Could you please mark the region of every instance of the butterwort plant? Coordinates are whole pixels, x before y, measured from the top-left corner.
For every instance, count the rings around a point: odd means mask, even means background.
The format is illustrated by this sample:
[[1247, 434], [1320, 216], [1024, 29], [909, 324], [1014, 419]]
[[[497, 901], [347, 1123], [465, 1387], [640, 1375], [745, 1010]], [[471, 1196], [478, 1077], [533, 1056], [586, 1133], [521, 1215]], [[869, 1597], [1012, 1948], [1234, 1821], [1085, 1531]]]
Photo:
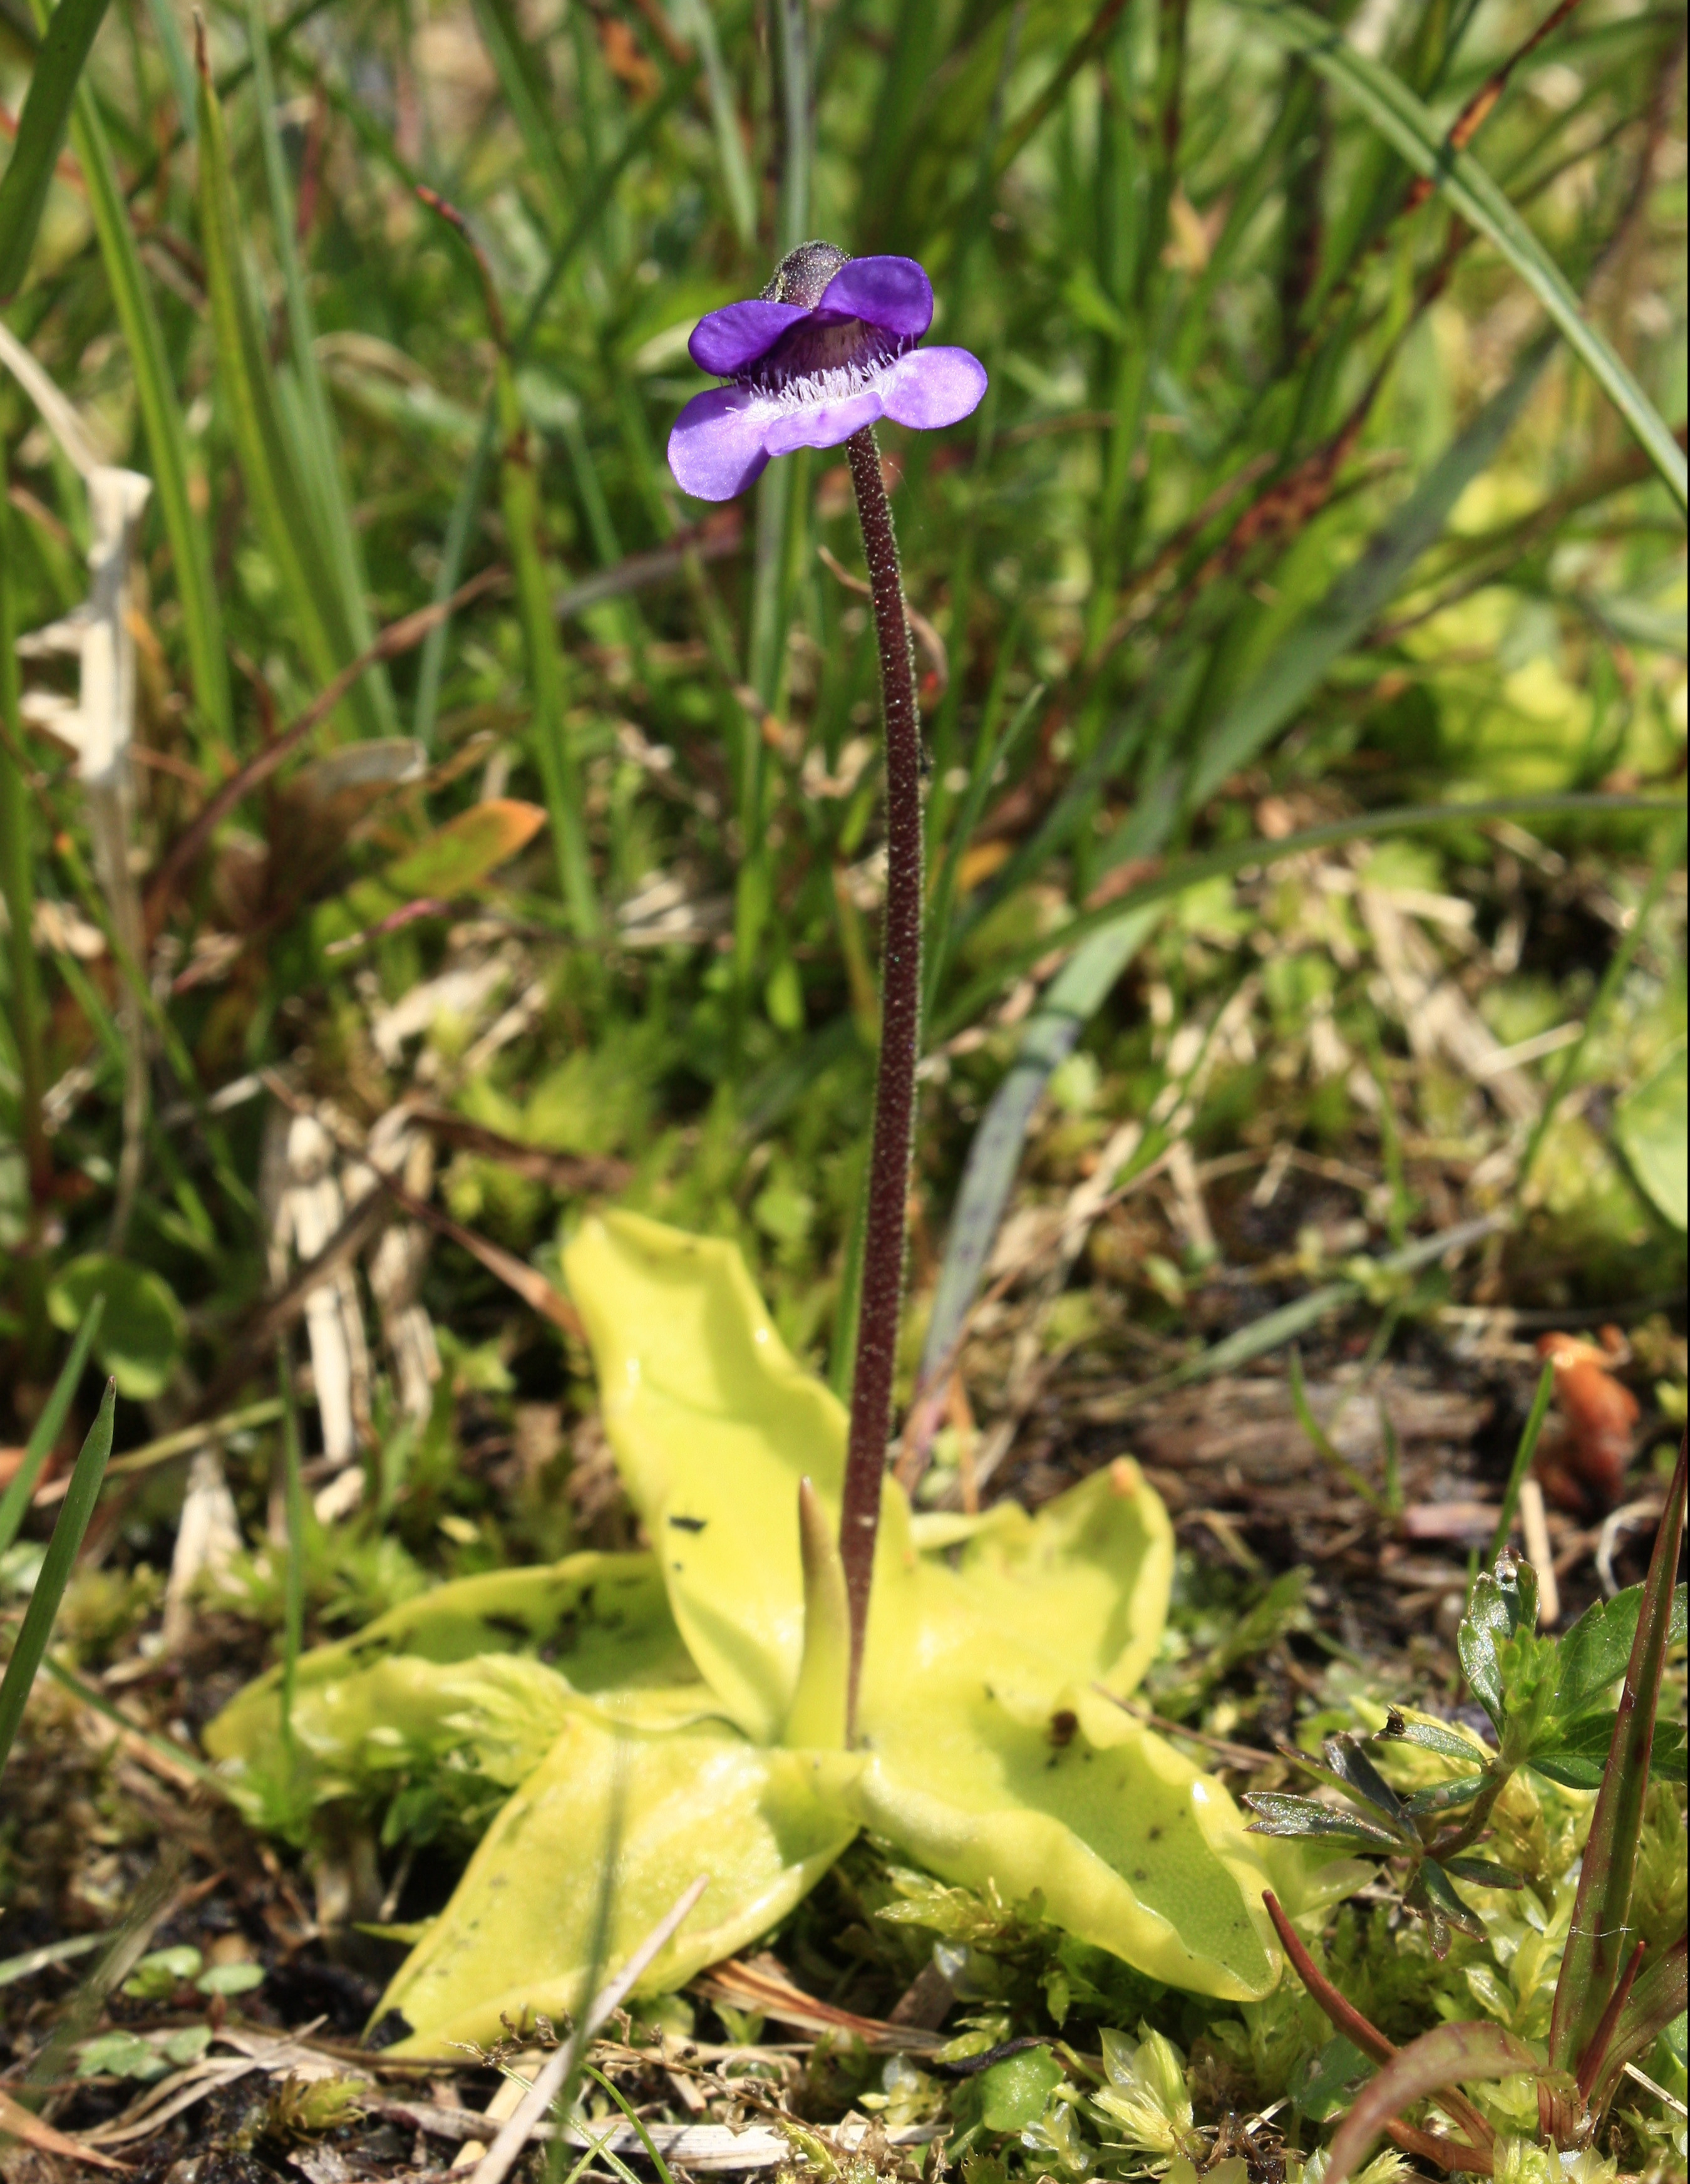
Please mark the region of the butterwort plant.
[[901, 255], [852, 258], [830, 242], [810, 241], [784, 258], [762, 294], [708, 314], [688, 343], [693, 361], [730, 383], [692, 398], [678, 417], [669, 442], [670, 466], [683, 491], [708, 500], [729, 499], [751, 486], [771, 459], [803, 448], [847, 448], [870, 577], [881, 667], [887, 800], [887, 879], [882, 940], [881, 1031], [864, 1234], [862, 1282], [839, 1546], [849, 1609], [847, 1736], [853, 1738], [884, 1464], [891, 1427], [897, 1340], [903, 1291], [907, 1206], [920, 1037], [923, 819], [920, 727], [896, 538], [874, 430], [882, 417], [912, 429], [944, 428], [976, 410], [987, 386], [984, 366], [960, 347], [919, 347], [933, 322], [934, 291], [921, 265]]
[[583, 1221], [562, 1263], [594, 1360], [607, 1437], [647, 1544], [631, 1554], [577, 1553], [551, 1567], [487, 1572], [436, 1589], [297, 1663], [289, 1694], [275, 1670], [236, 1698], [205, 1733], [232, 1795], [259, 1825], [308, 1834], [331, 1808], [381, 1825], [386, 1841], [478, 1838], [450, 1903], [414, 1939], [377, 2011], [381, 2036], [419, 2055], [494, 2037], [527, 2012], [577, 2010], [602, 1967], [620, 1967], [701, 1870], [708, 1883], [681, 1928], [641, 1975], [642, 1992], [663, 1992], [771, 1930], [865, 1829], [930, 1875], [1020, 1903], [1159, 1981], [1236, 2001], [1266, 1994], [1283, 1962], [1265, 1904], [1269, 1886], [1304, 1914], [1360, 1868], [1311, 1868], [1297, 1846], [1251, 1838], [1224, 1784], [1192, 1764], [1125, 1705], [1161, 1643], [1173, 1568], [1173, 1527], [1149, 1481], [1124, 1457], [1031, 1513], [1009, 1501], [977, 1517], [918, 1513], [887, 1463], [920, 1036], [922, 812], [920, 729], [895, 540], [873, 432], [879, 417], [942, 425], [976, 406], [986, 375], [965, 353], [916, 347], [932, 319], [931, 292], [918, 265], [809, 245], [783, 263], [768, 293], [704, 320], [692, 354], [731, 382], [690, 403], [670, 443], [676, 477], [693, 493], [726, 497], [794, 447], [848, 447], [870, 577], [884, 697], [888, 862], [880, 1050], [865, 1211], [863, 1284], [850, 1410], [785, 1349], [735, 1247], [615, 1210]]

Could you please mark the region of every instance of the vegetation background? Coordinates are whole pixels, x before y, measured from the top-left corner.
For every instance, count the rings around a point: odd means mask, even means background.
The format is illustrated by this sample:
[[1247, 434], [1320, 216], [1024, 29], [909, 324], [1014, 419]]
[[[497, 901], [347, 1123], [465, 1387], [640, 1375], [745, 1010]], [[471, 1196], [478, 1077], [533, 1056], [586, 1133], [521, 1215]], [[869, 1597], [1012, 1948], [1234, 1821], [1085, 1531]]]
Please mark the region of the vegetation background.
[[[93, 1358], [120, 1394], [114, 1468], [60, 1634], [93, 1675], [141, 1662], [158, 1718], [196, 1724], [293, 1616], [313, 1631], [361, 1618], [440, 1576], [626, 1536], [558, 1244], [596, 1196], [739, 1242], [796, 1351], [842, 1385], [876, 1014], [878, 768], [872, 636], [844, 467], [831, 454], [776, 464], [742, 503], [687, 504], [662, 456], [698, 383], [685, 343], [809, 235], [917, 258], [939, 298], [937, 333], [984, 360], [990, 391], [967, 423], [940, 436], [886, 432], [931, 751], [928, 1059], [914, 1191], [907, 1390], [931, 1502], [1035, 1499], [1126, 1445], [1176, 1388], [1224, 1388], [1299, 1334], [1322, 1382], [1470, 1401], [1475, 1424], [1427, 1428], [1427, 1502], [1504, 1470], [1530, 1396], [1532, 1334], [1615, 1321], [1644, 1413], [1625, 1467], [1570, 1489], [1556, 1536], [1573, 1590], [1648, 1456], [1684, 1411], [1684, 13], [1643, 0], [0, 0], [0, 1441], [8, 1476], [88, 1299], [107, 1294]], [[52, 1769], [0, 1825], [3, 1886], [47, 1922], [105, 1919], [157, 1847], [131, 1814], [114, 1841], [47, 1818]], [[1337, 1566], [1349, 1637], [1398, 1647], [1458, 1585], [1384, 1562]], [[1317, 1517], [1220, 1479], [1192, 1505], [1231, 1506], [1237, 1607]], [[277, 1341], [305, 1408], [309, 1509], [286, 1537]], [[16, 1618], [46, 1544], [50, 1500], [0, 1555], [0, 1611]], [[75, 1704], [43, 1687], [37, 1753]]]

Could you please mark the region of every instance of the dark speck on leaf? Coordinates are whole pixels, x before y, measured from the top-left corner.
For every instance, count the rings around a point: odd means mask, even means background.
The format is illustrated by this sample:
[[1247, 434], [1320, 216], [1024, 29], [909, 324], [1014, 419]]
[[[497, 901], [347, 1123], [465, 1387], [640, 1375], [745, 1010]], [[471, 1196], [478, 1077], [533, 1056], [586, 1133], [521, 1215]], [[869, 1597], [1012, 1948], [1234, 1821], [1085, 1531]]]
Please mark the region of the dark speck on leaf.
[[1048, 1734], [1050, 1743], [1059, 1749], [1069, 1745], [1077, 1731], [1078, 1721], [1076, 1713], [1065, 1708], [1054, 1712], [1050, 1718]]
[[667, 1521], [670, 1526], [691, 1534], [701, 1533], [706, 1527], [709, 1519], [694, 1516], [670, 1515]]

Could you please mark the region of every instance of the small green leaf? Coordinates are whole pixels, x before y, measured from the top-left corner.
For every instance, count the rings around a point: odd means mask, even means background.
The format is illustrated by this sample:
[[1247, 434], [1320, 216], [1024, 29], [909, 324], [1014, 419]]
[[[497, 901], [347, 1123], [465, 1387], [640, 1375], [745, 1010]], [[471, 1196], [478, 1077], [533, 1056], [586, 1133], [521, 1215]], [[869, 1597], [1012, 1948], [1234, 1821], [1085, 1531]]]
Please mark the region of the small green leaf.
[[1487, 1859], [1467, 1856], [1456, 1856], [1444, 1860], [1443, 1869], [1456, 1877], [1480, 1886], [1512, 1890], [1523, 1886], [1521, 1876], [1507, 1868]]
[[85, 2043], [79, 2052], [76, 2073], [78, 2078], [90, 2078], [103, 2075], [144, 2081], [162, 2077], [170, 2067], [169, 2059], [156, 2048], [130, 2032], [120, 2031], [102, 2035]]
[[1455, 1889], [1443, 1865], [1428, 1857], [1422, 1863], [1407, 1900], [1438, 1916], [1459, 1930], [1481, 1939], [1484, 1930], [1476, 1913]]
[[199, 1991], [206, 1994], [228, 1997], [250, 1992], [262, 1984], [265, 1977], [264, 1967], [252, 1961], [237, 1961], [213, 1966], [194, 1982]]
[[433, 895], [448, 898], [464, 893], [525, 847], [545, 822], [545, 813], [539, 806], [509, 798], [498, 798], [477, 804], [436, 831], [426, 841], [391, 866], [383, 875], [386, 884], [401, 897]]
[[1447, 1811], [1469, 1802], [1483, 1788], [1487, 1777], [1482, 1774], [1459, 1777], [1411, 1794], [1405, 1801], [1405, 1810], [1416, 1818]]
[[1559, 1666], [1554, 1709], [1559, 1718], [1571, 1717], [1602, 1696], [1623, 1675], [1633, 1641], [1642, 1595], [1642, 1585], [1632, 1585], [1610, 1599], [1595, 1602], [1559, 1641]]
[[172, 2064], [182, 2066], [198, 2059], [208, 2048], [212, 2036], [211, 2027], [204, 2023], [184, 2027], [168, 2035], [162, 2043], [162, 2051]]
[[203, 1961], [200, 1952], [190, 1945], [181, 1945], [153, 1952], [142, 1958], [130, 1977], [123, 1983], [123, 1992], [132, 1998], [144, 2000], [164, 2000], [173, 1995], [180, 1985], [195, 1979], [201, 1970]]
[[106, 1253], [91, 1253], [74, 1260], [60, 1270], [48, 1290], [48, 1309], [55, 1324], [68, 1333], [78, 1328], [96, 1296], [104, 1295], [105, 1308], [96, 1338], [95, 1352], [102, 1368], [116, 1379], [119, 1394], [129, 1400], [150, 1401], [161, 1395], [170, 1380], [182, 1340], [182, 1314], [175, 1295], [159, 1275], [131, 1262]]
[[1615, 1111], [1614, 1136], [1639, 1184], [1665, 1218], [1682, 1232], [1690, 1216], [1690, 1153], [1686, 1150], [1690, 1123], [1687, 1118], [1687, 1046], [1682, 1039], [1654, 1069], [1622, 1097]]
[[1346, 2103], [1358, 2082], [1371, 2072], [1372, 2064], [1348, 2039], [1339, 2034], [1329, 2042], [1309, 2067], [1309, 2075], [1304, 2086], [1294, 2097], [1294, 2107], [1315, 2123], [1324, 2122]]
[[1375, 1741], [1402, 1741], [1471, 1765], [1491, 1755], [1476, 1737], [1422, 1716], [1409, 1715], [1394, 1708], [1389, 1710], [1386, 1728], [1379, 1733]]
[[1537, 1772], [1565, 1786], [1589, 1789], [1598, 1786], [1611, 1741], [1615, 1716], [1609, 1711], [1588, 1713], [1570, 1722], [1551, 1722], [1541, 1736], [1541, 1747], [1531, 1750], [1526, 1763]]
[[988, 2130], [1001, 2132], [1018, 2132], [1031, 2126], [1042, 2114], [1050, 2094], [1064, 2081], [1064, 2070], [1049, 2048], [1040, 2047], [1003, 2059], [979, 2074], [980, 2118]]
[[1400, 1838], [1392, 1830], [1378, 1826], [1354, 1813], [1340, 1813], [1310, 1799], [1279, 1792], [1246, 1793], [1241, 1802], [1261, 1817], [1248, 1829], [1249, 1833], [1314, 1840], [1339, 1841], [1387, 1852], [1402, 1848]]
[[1406, 1816], [1403, 1802], [1370, 1761], [1357, 1739], [1345, 1736], [1326, 1739], [1322, 1751], [1332, 1774], [1348, 1786], [1353, 1796], [1359, 1797], [1400, 1827]]
[[1529, 1633], [1536, 1630], [1537, 1581], [1529, 1564], [1517, 1563], [1510, 1553], [1499, 1556], [1493, 1571], [1479, 1575], [1457, 1635], [1458, 1655], [1469, 1685], [1501, 1734], [1508, 1713], [1499, 1646], [1522, 1629]]

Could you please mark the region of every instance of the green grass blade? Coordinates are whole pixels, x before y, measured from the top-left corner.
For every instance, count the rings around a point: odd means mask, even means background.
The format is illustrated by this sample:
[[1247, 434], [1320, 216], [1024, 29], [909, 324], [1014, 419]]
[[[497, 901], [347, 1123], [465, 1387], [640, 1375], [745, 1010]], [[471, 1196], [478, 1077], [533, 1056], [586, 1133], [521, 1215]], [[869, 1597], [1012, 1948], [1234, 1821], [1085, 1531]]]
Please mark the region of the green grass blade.
[[1629, 1924], [1638, 1841], [1640, 1838], [1685, 1515], [1687, 1447], [1682, 1443], [1646, 1578], [1637, 1625], [1581, 1870], [1568, 1939], [1555, 1992], [1548, 2053], [1551, 2069], [1577, 2070], [1583, 2085], [1596, 2074], [1587, 2048], [1604, 2015], [1620, 1972], [1637, 1939]]
[[233, 736], [226, 644], [206, 534], [191, 500], [186, 429], [171, 378], [162, 329], [136, 247], [123, 192], [94, 100], [84, 86], [73, 117], [71, 140], [87, 185], [89, 204], [116, 312], [131, 357], [136, 390], [162, 518], [171, 549], [191, 675], [199, 710], [220, 739]]
[[1300, 1428], [1317, 1454], [1354, 1491], [1378, 1513], [1385, 1513], [1386, 1499], [1343, 1454], [1316, 1417], [1309, 1401], [1298, 1348], [1293, 1344], [1289, 1352], [1287, 1378], [1293, 1407]]
[[950, 950], [956, 936], [952, 912], [960, 866], [998, 770], [1013, 757], [1044, 699], [1047, 686], [1039, 682], [1030, 691], [1000, 735], [994, 734], [997, 689], [991, 695], [977, 737], [974, 764], [930, 901], [925, 953], [927, 964], [924, 1016], [931, 1017], [939, 994]]
[[1425, 105], [1392, 70], [1358, 52], [1331, 22], [1289, 0], [1235, 0], [1247, 15], [1356, 102], [1378, 131], [1416, 171], [1434, 181], [1456, 212], [1498, 250], [1546, 309], [1568, 343], [1614, 403], [1682, 511], [1690, 498], [1686, 456], [1653, 404], [1608, 342], [1584, 317], [1576, 292], [1503, 192], [1470, 153], [1451, 150]]
[[571, 192], [558, 148], [558, 131], [550, 113], [554, 101], [540, 59], [524, 36], [509, 0], [475, 0], [475, 17], [533, 168], [545, 179], [555, 212], [567, 208]]
[[192, 64], [170, 0], [148, 0], [148, 13], [162, 50], [177, 103], [179, 127], [184, 140], [192, 147], [197, 138], [196, 85]]
[[1454, 440], [1409, 499], [1369, 543], [1356, 562], [1287, 637], [1259, 677], [1205, 733], [1186, 794], [1188, 808], [1198, 806], [1240, 766], [1249, 762], [1302, 705], [1342, 655], [1357, 644], [1426, 550], [1443, 535], [1455, 504], [1470, 483], [1496, 460], [1548, 359], [1551, 343], [1535, 342], [1509, 381]]
[[675, 13], [679, 29], [695, 45], [703, 67], [724, 187], [734, 226], [742, 246], [749, 249], [755, 242], [757, 214], [756, 197], [731, 83], [708, 0], [680, 0]]
[[[265, 330], [248, 281], [243, 230], [221, 109], [202, 53], [198, 108], [200, 217], [219, 376], [245, 480], [262, 535], [291, 607], [301, 649], [314, 680], [326, 684], [359, 651], [336, 574], [336, 556], [314, 519], [298, 472], [299, 457], [279, 400]], [[365, 675], [347, 695], [344, 712], [362, 736], [375, 738], [384, 733], [384, 714]]]
[[291, 1757], [294, 1741], [292, 1716], [297, 1663], [303, 1644], [304, 1588], [309, 1518], [303, 1483], [299, 1425], [293, 1391], [290, 1347], [285, 1336], [277, 1346], [277, 1368], [281, 1403], [281, 1446], [287, 1557], [284, 1585], [281, 1702], [282, 1738]]
[[[353, 650], [362, 653], [374, 642], [375, 632], [368, 606], [369, 583], [342, 471], [334, 420], [315, 353], [316, 330], [295, 239], [296, 213], [283, 158], [266, 27], [259, 0], [247, 0], [248, 42], [274, 244], [282, 277], [290, 337], [292, 376], [278, 389], [301, 459], [301, 484], [313, 502], [317, 534], [333, 557], [333, 571]], [[364, 680], [386, 735], [396, 733], [397, 725], [386, 669], [377, 664]], [[297, 396], [292, 405], [284, 398], [289, 390]]]
[[[31, 1196], [46, 1181], [49, 1155], [42, 1110], [47, 1088], [43, 1014], [34, 936], [34, 878], [31, 800], [19, 760], [24, 750], [20, 682], [16, 651], [17, 607], [16, 524], [7, 498], [7, 467], [3, 446], [0, 446], [0, 895], [8, 913], [7, 958], [9, 969], [9, 1014], [19, 1061], [19, 1139], [24, 1151]], [[42, 1284], [39, 1262], [20, 1268], [26, 1301], [27, 1340], [32, 1351], [42, 1340]]]
[[1543, 1367], [1533, 1402], [1514, 1459], [1496, 1525], [1485, 1560], [1487, 1568], [1493, 1566], [1506, 1545], [1511, 1530], [1520, 1490], [1532, 1462], [1554, 1392], [1555, 1368], [1550, 1360]]
[[92, 45], [105, 14], [108, 0], [60, 0], [44, 29], [10, 158], [0, 182], [0, 298], [8, 298], [21, 285], [33, 248], [58, 156], [64, 142], [73, 103]]
[[600, 930], [600, 916], [587, 844], [580, 772], [567, 721], [567, 673], [552, 603], [554, 588], [543, 551], [540, 489], [509, 361], [502, 355], [498, 365], [501, 432], [500, 494], [528, 666], [535, 749], [551, 822], [560, 890], [576, 935], [586, 939]]
[[42, 1470], [62, 1427], [103, 1313], [105, 1299], [103, 1293], [90, 1304], [48, 1398], [28, 1439], [21, 1463], [0, 1501], [0, 1555], [13, 1544], [29, 1506]]
[[[1459, 803], [1393, 807], [1305, 829], [1277, 841], [1255, 837], [1177, 861], [1109, 904], [1076, 916], [1066, 925], [1004, 954], [958, 994], [933, 1027], [934, 1039], [947, 1038], [976, 1019], [1005, 983], [1047, 955], [1090, 942], [1121, 919], [1216, 878], [1230, 876], [1250, 866], [1272, 864], [1290, 855], [1377, 835], [1407, 833], [1519, 817], [1571, 816], [1582, 813], [1660, 813], [1677, 808], [1664, 799], [1621, 793], [1593, 792], [1490, 798]], [[1053, 984], [1050, 1005], [1054, 1009], [1059, 979]]]
[[[562, 275], [588, 240], [614, 199], [614, 187], [632, 160], [648, 148], [684, 87], [676, 82], [657, 98], [600, 178], [596, 193], [558, 243], [511, 343], [512, 365], [520, 364]], [[465, 471], [450, 517], [432, 594], [433, 604], [449, 599], [459, 586], [494, 449], [498, 427], [497, 394], [489, 396], [476, 451]], [[421, 656], [413, 733], [427, 749], [432, 749], [450, 621], [448, 616], [430, 632]]]
[[0, 1769], [3, 1769], [47, 1644], [57, 1613], [97, 1497], [114, 1437], [116, 1381], [108, 1379], [98, 1413], [83, 1444], [67, 1494], [0, 1688]]
[[[1142, 812], [1111, 845], [1119, 855], [1154, 854], [1164, 848], [1178, 819], [1180, 802], [1199, 804], [1236, 767], [1248, 761], [1301, 706], [1340, 656], [1363, 635], [1426, 549], [1442, 532], [1461, 493], [1495, 459], [1547, 359], [1550, 345], [1539, 342], [1505, 387], [1487, 404], [1251, 685], [1205, 735], [1186, 781], [1170, 794], [1179, 777], [1141, 797]], [[976, 1288], [1014, 1181], [1026, 1130], [1048, 1077], [1067, 1055], [1155, 923], [1144, 894], [1136, 894], [1066, 928], [1080, 945], [1028, 1022], [1014, 1066], [995, 1094], [970, 1147], [924, 1350], [923, 1377], [948, 1355]], [[929, 1034], [936, 1040], [970, 1019], [983, 997], [978, 983]]]

